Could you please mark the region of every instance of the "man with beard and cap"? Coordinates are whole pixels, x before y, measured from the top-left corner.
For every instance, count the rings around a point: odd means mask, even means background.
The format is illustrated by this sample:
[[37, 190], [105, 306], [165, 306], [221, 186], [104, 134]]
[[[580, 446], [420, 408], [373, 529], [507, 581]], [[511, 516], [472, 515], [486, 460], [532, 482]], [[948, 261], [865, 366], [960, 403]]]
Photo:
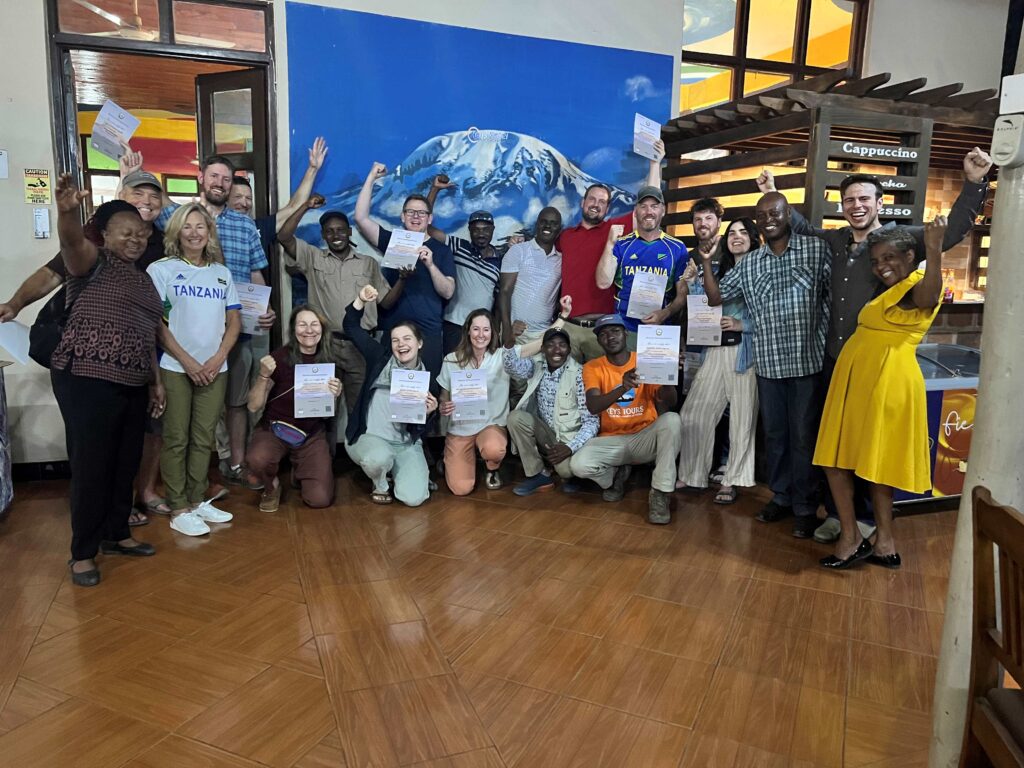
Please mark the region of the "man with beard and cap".
[[[881, 178], [863, 174], [855, 174], [845, 178], [840, 185], [841, 211], [849, 226], [833, 229], [814, 228], [797, 210], [792, 215], [793, 233], [811, 235], [823, 239], [831, 255], [831, 312], [827, 336], [824, 369], [824, 387], [827, 391], [839, 353], [856, 328], [860, 310], [883, 291], [884, 287], [872, 270], [866, 243], [868, 235], [878, 229], [898, 226], [894, 220], [883, 225], [878, 219], [886, 184]], [[992, 157], [976, 146], [965, 155], [963, 162], [963, 186], [948, 215], [948, 225], [943, 243], [943, 251], [949, 250], [962, 240], [971, 229], [984, 202], [988, 186], [987, 175], [992, 165]], [[873, 519], [870, 511], [870, 494], [864, 483], [859, 482], [856, 496], [862, 534], [873, 533]], [[829, 503], [829, 518], [815, 531], [814, 538], [824, 543], [836, 541], [841, 527]], [[766, 168], [756, 180], [761, 192], [775, 192], [774, 175]], [[916, 239], [915, 253], [925, 254], [924, 226], [904, 227]]]
[[[622, 225], [613, 225], [596, 273], [597, 285], [602, 288], [615, 286], [615, 311], [623, 320], [631, 349], [635, 349], [637, 329], [640, 323], [659, 325], [675, 317], [685, 305], [687, 289], [683, 275], [687, 265], [687, 249], [682, 241], [670, 236], [660, 228], [666, 210], [664, 197], [659, 187], [647, 186], [639, 190], [634, 214], [636, 230], [622, 238]], [[661, 307], [640, 318], [627, 317], [629, 301], [636, 274], [642, 272], [666, 277], [666, 288]]]
[[555, 208], [549, 206], [540, 211], [534, 229], [534, 239], [510, 247], [502, 262], [497, 312], [501, 324], [503, 344], [507, 347], [515, 343], [522, 345], [540, 338], [550, 324], [555, 313], [562, 279], [562, 256], [555, 245], [562, 225], [561, 213]]
[[587, 409], [581, 366], [571, 355], [571, 340], [564, 326], [572, 310], [572, 298], [563, 296], [558, 317], [540, 339], [518, 347], [506, 346], [503, 355], [504, 369], [514, 379], [526, 382], [524, 394], [515, 408], [508, 415], [507, 428], [521, 458], [526, 478], [512, 490], [516, 495], [524, 496], [554, 488], [551, 468], [562, 478], [562, 490], [567, 493], [577, 492], [578, 487], [572, 480], [571, 457], [599, 432], [600, 420]]
[[[200, 192], [200, 202], [214, 218], [225, 264], [235, 283], [266, 285], [262, 270], [269, 265], [259, 234], [250, 217], [234, 210], [227, 205], [235, 169], [231, 161], [220, 154], [204, 158], [197, 176]], [[220, 461], [220, 470], [226, 482], [241, 485], [254, 490], [262, 490], [262, 484], [248, 473], [243, 464], [249, 426], [247, 407], [249, 389], [252, 381], [258, 374], [260, 356], [253, 351], [252, 336], [241, 333], [228, 356], [228, 378], [225, 419], [227, 427], [230, 457]], [[162, 210], [156, 221], [156, 226], [164, 228], [179, 205], [169, 204]], [[268, 331], [273, 325], [277, 314], [269, 307], [258, 319], [259, 327]], [[135, 153], [140, 167], [142, 162], [141, 153]]]
[[[311, 197], [306, 205], [298, 209], [286, 220], [278, 233], [277, 238], [285, 253], [285, 264], [299, 270], [308, 279], [309, 303], [326, 317], [332, 341], [332, 353], [342, 385], [348, 411], [355, 407], [365, 376], [365, 361], [354, 344], [342, 331], [345, 310], [355, 299], [364, 285], [371, 285], [384, 299], [379, 302], [380, 306], [391, 306], [387, 297], [391, 289], [375, 259], [356, 252], [351, 242], [352, 231], [346, 214], [330, 210], [320, 216], [321, 235], [327, 247], [322, 250], [295, 236], [295, 231], [305, 212], [313, 207], [315, 200]], [[372, 302], [365, 305], [362, 326], [369, 331], [376, 327], [378, 303]]]
[[582, 369], [588, 412], [600, 416], [600, 434], [573, 456], [570, 464], [574, 476], [594, 480], [604, 491], [602, 497], [607, 502], [620, 502], [625, 495], [625, 485], [634, 464], [654, 463], [648, 502], [648, 521], [653, 524], [666, 524], [670, 522], [669, 498], [675, 488], [677, 460], [681, 444], [681, 425], [676, 409], [676, 387], [641, 383], [636, 371], [637, 354], [628, 349], [625, 321], [619, 315], [605, 315], [596, 322], [594, 332], [606, 356], [588, 361]]
[[821, 239], [791, 233], [791, 210], [784, 196], [776, 192], [763, 195], [756, 204], [755, 221], [766, 243], [748, 255], [718, 282], [711, 267], [710, 255], [701, 254], [705, 289], [710, 306], [740, 297], [745, 301], [754, 326], [753, 344], [761, 415], [765, 434], [772, 498], [756, 517], [761, 522], [774, 522], [795, 513], [793, 536], [808, 539], [816, 529], [820, 476], [812, 464], [823, 394], [821, 375], [829, 317], [831, 263], [827, 247]]
[[[597, 318], [614, 310], [614, 290], [610, 287], [601, 288], [595, 281], [594, 276], [606, 244], [611, 226], [617, 225], [624, 229], [633, 229], [635, 225], [633, 212], [605, 220], [612, 198], [612, 191], [608, 186], [598, 183], [587, 187], [581, 205], [581, 219], [579, 224], [565, 229], [561, 234], [557, 245], [563, 256], [562, 279], [562, 293], [573, 297], [575, 313], [569, 320], [566, 328], [572, 340], [573, 354], [581, 362], [602, 356], [603, 352], [591, 331]], [[661, 187], [661, 163], [665, 153], [664, 143], [659, 139], [654, 144], [657, 159], [651, 159], [645, 186]]]
[[[444, 311], [444, 349], [445, 355], [454, 350], [460, 340], [464, 321], [473, 310], [481, 308], [489, 310], [493, 308], [500, 278], [501, 260], [511, 243], [496, 247], [492, 243], [495, 227], [492, 214], [484, 210], [477, 210], [470, 214], [467, 225], [470, 239], [449, 235], [432, 225], [427, 229], [431, 237], [447, 245], [453, 254], [456, 271], [456, 290]], [[456, 186], [445, 175], [435, 177], [426, 198], [432, 207], [440, 190], [452, 188]]]

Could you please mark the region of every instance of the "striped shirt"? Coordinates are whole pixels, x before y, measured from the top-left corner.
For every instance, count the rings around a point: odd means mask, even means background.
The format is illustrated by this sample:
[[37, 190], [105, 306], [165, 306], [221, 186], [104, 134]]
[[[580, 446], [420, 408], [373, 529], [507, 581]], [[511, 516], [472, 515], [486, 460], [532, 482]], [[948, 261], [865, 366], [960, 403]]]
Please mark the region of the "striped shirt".
[[[268, 267], [268, 262], [259, 233], [253, 221], [246, 216], [226, 207], [215, 218], [218, 238], [220, 242], [225, 264], [231, 272], [232, 278], [235, 282], [251, 283], [251, 272]], [[154, 223], [157, 228], [166, 231], [167, 224], [179, 205], [173, 204], [164, 208]]]
[[492, 258], [485, 258], [468, 239], [449, 235], [446, 242], [454, 257], [456, 272], [455, 278], [456, 284], [455, 291], [446, 308], [443, 319], [447, 322], [462, 325], [469, 314], [477, 308], [492, 310], [500, 276], [500, 258], [496, 249]]
[[562, 255], [555, 247], [548, 255], [533, 239], [510, 247], [501, 265], [501, 272], [518, 274], [511, 298], [511, 321], [521, 320], [527, 324], [527, 331], [534, 332], [546, 330], [555, 314], [561, 281]]
[[775, 379], [806, 376], [821, 372], [829, 320], [831, 262], [827, 243], [817, 238], [792, 234], [786, 249], [776, 256], [766, 244], [749, 254], [722, 279], [719, 289], [724, 303], [741, 297], [745, 301], [754, 325], [754, 358], [758, 376]]
[[626, 317], [633, 281], [637, 272], [647, 272], [665, 276], [667, 280], [665, 297], [662, 304], [662, 309], [674, 299], [676, 284], [687, 264], [687, 249], [683, 242], [663, 232], [654, 240], [646, 241], [635, 231], [616, 241], [613, 247], [613, 254], [617, 263], [614, 284], [617, 289], [615, 311], [625, 321], [627, 331], [636, 332], [640, 323], [639, 319]]

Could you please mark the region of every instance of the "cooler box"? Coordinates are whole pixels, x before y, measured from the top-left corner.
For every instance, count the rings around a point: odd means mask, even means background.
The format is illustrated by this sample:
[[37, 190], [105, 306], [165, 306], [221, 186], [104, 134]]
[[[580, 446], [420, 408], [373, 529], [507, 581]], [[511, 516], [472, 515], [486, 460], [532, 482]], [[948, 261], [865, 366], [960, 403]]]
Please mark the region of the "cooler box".
[[919, 345], [916, 354], [925, 380], [931, 465], [932, 489], [924, 494], [912, 494], [897, 490], [893, 498], [896, 503], [909, 503], [935, 498], [960, 495], [963, 488], [974, 419], [980, 363], [980, 350], [960, 345], [927, 343]]

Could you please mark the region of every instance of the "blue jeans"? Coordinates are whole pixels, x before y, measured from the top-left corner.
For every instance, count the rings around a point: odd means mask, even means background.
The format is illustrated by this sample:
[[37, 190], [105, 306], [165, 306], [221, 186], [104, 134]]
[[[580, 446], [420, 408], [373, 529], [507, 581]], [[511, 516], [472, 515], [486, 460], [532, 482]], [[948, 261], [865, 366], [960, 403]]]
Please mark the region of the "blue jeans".
[[797, 517], [816, 515], [822, 475], [812, 462], [822, 408], [822, 385], [820, 373], [808, 376], [773, 379], [757, 376], [760, 409], [765, 435], [770, 488], [773, 492], [773, 501], [780, 506], [792, 506]]

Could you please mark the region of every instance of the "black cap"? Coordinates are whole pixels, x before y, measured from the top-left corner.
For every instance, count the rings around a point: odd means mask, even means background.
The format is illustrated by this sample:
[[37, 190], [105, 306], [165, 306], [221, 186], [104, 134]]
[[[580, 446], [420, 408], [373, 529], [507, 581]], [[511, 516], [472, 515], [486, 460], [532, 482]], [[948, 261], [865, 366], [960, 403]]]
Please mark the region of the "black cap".
[[546, 344], [548, 341], [556, 336], [560, 336], [564, 338], [567, 344], [571, 347], [571, 340], [569, 334], [562, 328], [549, 328], [544, 332], [542, 339], [542, 344]]
[[351, 225], [347, 216], [342, 212], [334, 210], [329, 210], [322, 214], [318, 220], [321, 227], [325, 225], [326, 221], [332, 218], [338, 218], [344, 221], [345, 225], [351, 229]]
[[467, 224], [471, 224], [477, 222], [481, 222], [493, 224], [494, 220], [492, 215], [489, 211], [479, 210], [471, 213]]

